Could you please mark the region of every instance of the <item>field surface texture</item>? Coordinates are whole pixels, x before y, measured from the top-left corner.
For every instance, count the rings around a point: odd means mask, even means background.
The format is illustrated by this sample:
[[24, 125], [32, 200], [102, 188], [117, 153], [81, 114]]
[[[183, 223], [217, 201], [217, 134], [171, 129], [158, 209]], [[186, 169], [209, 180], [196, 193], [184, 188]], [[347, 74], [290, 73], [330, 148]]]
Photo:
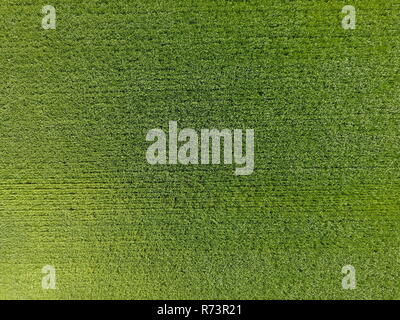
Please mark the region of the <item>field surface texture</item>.
[[[0, 11], [0, 299], [400, 299], [399, 141], [400, 73], [400, 1], [258, 1], [50, 0], [46, 3], [32, 0], [1, 0]], [[177, 121], [179, 128], [255, 129], [255, 170], [250, 176], [234, 176], [235, 165], [150, 165], [146, 159], [146, 133], [153, 128], [168, 130], [168, 121]], [[54, 5], [57, 15], [57, 30], [42, 29], [42, 5]], [[356, 268], [356, 290], [342, 290], [342, 267], [347, 264]], [[56, 269], [57, 290], [42, 289], [42, 268], [48, 264]], [[356, 30], [344, 30], [341, 23], [345, 4], [357, 9]]]

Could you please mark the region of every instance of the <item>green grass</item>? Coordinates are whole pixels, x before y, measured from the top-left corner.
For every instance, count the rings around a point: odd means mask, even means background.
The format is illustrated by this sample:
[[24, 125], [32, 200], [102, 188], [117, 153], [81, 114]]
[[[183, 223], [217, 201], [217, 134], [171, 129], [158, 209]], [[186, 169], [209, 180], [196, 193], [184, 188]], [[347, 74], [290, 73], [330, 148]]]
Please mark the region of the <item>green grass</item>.
[[[57, 31], [41, 29], [41, 7], [47, 3], [31, 0], [2, 0], [0, 10], [0, 299], [379, 299], [400, 299], [399, 130], [400, 2], [396, 1], [236, 1], [160, 1], [148, 0], [122, 1], [54, 0], [48, 2], [57, 8]], [[181, 128], [255, 128], [255, 172], [249, 176], [234, 176], [232, 166], [150, 166], [145, 159], [147, 130], [167, 127], [170, 120], [176, 120]], [[41, 267], [50, 264], [57, 268], [57, 290], [41, 290]], [[357, 8], [357, 30], [343, 30], [341, 8], [348, 3]], [[356, 268], [357, 290], [343, 290], [341, 268], [349, 263]]]

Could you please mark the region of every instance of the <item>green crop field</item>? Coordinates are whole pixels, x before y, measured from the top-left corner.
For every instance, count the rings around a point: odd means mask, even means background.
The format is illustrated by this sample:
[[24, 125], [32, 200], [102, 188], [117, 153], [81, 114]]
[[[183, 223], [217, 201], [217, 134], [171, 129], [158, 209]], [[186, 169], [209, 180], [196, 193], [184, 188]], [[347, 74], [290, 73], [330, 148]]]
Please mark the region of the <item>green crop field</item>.
[[[1, 0], [0, 11], [0, 299], [400, 299], [400, 5], [400, 1], [266, 0], [120, 0]], [[177, 121], [179, 128], [255, 129], [255, 166], [252, 175], [234, 175], [235, 165], [150, 165], [146, 159], [147, 132], [155, 127], [167, 131], [169, 121]], [[353, 290], [342, 289], [342, 268], [348, 264], [355, 268], [356, 286]], [[342, 28], [343, 6], [352, 4], [356, 9], [356, 29]], [[44, 30], [42, 7], [48, 4], [56, 9], [56, 29]], [[43, 266], [55, 267], [56, 290], [43, 288]]]

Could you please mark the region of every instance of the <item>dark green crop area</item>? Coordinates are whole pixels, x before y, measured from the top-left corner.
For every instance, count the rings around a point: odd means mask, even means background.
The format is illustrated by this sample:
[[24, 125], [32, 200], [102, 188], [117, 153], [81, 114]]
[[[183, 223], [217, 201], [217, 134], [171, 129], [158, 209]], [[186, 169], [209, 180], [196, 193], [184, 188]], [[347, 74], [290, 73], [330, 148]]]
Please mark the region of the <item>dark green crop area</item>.
[[[0, 299], [400, 299], [400, 114], [400, 1], [317, 1], [140, 0], [130, 1], [102, 0], [1, 0], [0, 13]], [[234, 176], [234, 165], [151, 165], [146, 162], [147, 132], [155, 127], [167, 130], [169, 121], [177, 121], [180, 128], [255, 129], [255, 171], [249, 176]], [[57, 30], [43, 30], [41, 8], [48, 3], [57, 9]], [[350, 4], [357, 8], [356, 30], [343, 30], [341, 7]], [[57, 290], [43, 290], [41, 284], [45, 264], [56, 267]], [[355, 266], [357, 283], [356, 290], [342, 290], [343, 265]]]

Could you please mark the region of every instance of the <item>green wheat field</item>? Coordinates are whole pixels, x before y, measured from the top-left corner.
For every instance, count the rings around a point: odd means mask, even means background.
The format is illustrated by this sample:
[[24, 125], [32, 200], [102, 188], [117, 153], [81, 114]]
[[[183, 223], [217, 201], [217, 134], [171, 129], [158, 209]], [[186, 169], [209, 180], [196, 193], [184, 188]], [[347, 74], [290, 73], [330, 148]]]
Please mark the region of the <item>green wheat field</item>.
[[[1, 0], [0, 11], [0, 299], [400, 299], [400, 125], [400, 1], [262, 0], [156, 0]], [[150, 165], [146, 160], [146, 133], [153, 128], [168, 129], [168, 121], [177, 121], [180, 128], [250, 128], [255, 130], [255, 170], [250, 176], [234, 176], [234, 165]], [[57, 13], [57, 30], [42, 29], [42, 6], [53, 5]], [[42, 289], [42, 268], [48, 264], [56, 269], [56, 290]], [[356, 30], [345, 30], [342, 25], [344, 5], [356, 6]], [[344, 291], [342, 266], [355, 266], [357, 288]]]

